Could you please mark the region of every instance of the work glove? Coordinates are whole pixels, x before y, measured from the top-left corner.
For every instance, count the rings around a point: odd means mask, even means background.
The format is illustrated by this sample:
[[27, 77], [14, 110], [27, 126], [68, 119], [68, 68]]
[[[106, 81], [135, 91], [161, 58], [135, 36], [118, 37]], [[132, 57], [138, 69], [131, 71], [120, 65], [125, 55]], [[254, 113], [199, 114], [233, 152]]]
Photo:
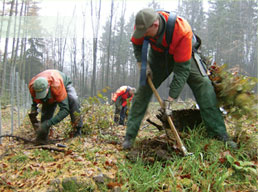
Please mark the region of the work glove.
[[38, 128], [36, 124], [38, 123], [37, 117], [38, 113], [37, 111], [30, 111], [32, 112], [28, 114], [33, 127], [35, 131], [37, 131], [37, 127]]
[[[152, 80], [153, 77], [152, 72], [152, 71], [150, 67], [149, 62], [147, 62], [146, 73], [146, 77], [150, 76]], [[141, 65], [142, 63], [141, 62], [137, 62], [137, 64], [139, 68], [140, 71], [141, 69]]]
[[162, 101], [164, 102], [165, 112], [165, 114], [168, 116], [172, 116], [172, 112], [173, 112], [171, 108], [171, 107], [173, 100], [170, 96], [169, 98], [171, 98], [171, 100], [166, 100]]

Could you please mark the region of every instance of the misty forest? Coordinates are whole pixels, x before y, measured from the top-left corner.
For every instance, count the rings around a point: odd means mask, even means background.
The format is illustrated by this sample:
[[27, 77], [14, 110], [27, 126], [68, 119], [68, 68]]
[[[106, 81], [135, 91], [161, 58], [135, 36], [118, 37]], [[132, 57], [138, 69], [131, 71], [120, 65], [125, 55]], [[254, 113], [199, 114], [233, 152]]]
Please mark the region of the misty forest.
[[[40, 2], [27, 0], [21, 1], [16, 0], [10, 1], [6, 0], [2, 1], [1, 16], [1, 47], [0, 51], [1, 93], [2, 97], [5, 97], [6, 90], [9, 86], [10, 72], [13, 66], [18, 73], [26, 83], [36, 74], [45, 69], [56, 69], [67, 72], [71, 77], [80, 97], [95, 96], [97, 91], [109, 86], [110, 89], [106, 96], [110, 97], [110, 92], [114, 91], [119, 87], [123, 85], [129, 85], [137, 88], [139, 82], [138, 71], [130, 40], [133, 30], [135, 13], [128, 14], [132, 12], [131, 7], [127, 8], [127, 1], [111, 1], [108, 7], [101, 6], [102, 1], [85, 2], [85, 7], [78, 15], [87, 12], [92, 19], [88, 21], [84, 20], [78, 24], [76, 30], [82, 30], [82, 35], [78, 38], [69, 36], [69, 25], [62, 25], [63, 20], [62, 17], [56, 19], [56, 29], [63, 33], [60, 39], [57, 35], [48, 35], [53, 38], [34, 38], [33, 35], [26, 35], [26, 33], [30, 34], [30, 30], [37, 29], [38, 33], [45, 33], [40, 22], [36, 20], [32, 22], [26, 22], [27, 16], [39, 16]], [[253, 77], [257, 77], [257, 13], [257, 0], [252, 0], [246, 1], [242, 0], [232, 1], [205, 1], [205, 8], [203, 0], [179, 0], [176, 7], [165, 8], [160, 6], [158, 1], [146, 2], [145, 7], [151, 7], [155, 9], [168, 9], [168, 11], [174, 11], [189, 22], [194, 32], [199, 35], [202, 41], [202, 45], [201, 50], [204, 55], [213, 57], [218, 64], [226, 64], [230, 67], [241, 67], [241, 72]], [[167, 97], [168, 85], [167, 81], [160, 89], [162, 96]], [[181, 95], [183, 100], [192, 96], [187, 87]], [[106, 22], [100, 25], [100, 18]], [[124, 15], [128, 15], [126, 19]], [[91, 38], [89, 35], [90, 30]]]
[[[257, 80], [258, 66], [258, 0], [70, 0], [0, 0], [0, 191], [32, 191], [57, 192], [98, 191], [120, 192], [127, 191], [144, 192], [173, 191], [182, 192], [189, 191], [198, 192], [202, 191], [219, 192], [257, 191], [258, 187], [258, 111]], [[213, 96], [201, 97], [206, 105], [197, 105], [191, 89], [186, 83], [177, 99], [167, 102], [171, 82], [177, 73], [171, 73], [156, 91], [151, 85], [151, 80], [147, 77], [147, 81], [154, 94], [145, 113], [141, 113], [152, 92], [140, 102], [139, 98], [141, 87], [140, 83], [141, 73], [137, 64], [131, 39], [134, 32], [136, 13], [144, 8], [150, 8], [172, 12], [188, 21], [194, 33], [200, 37], [202, 43], [199, 51], [203, 60], [208, 61], [206, 79], [209, 84], [209, 91], [203, 91], [202, 82], [197, 85], [194, 92], [199, 104], [201, 103], [196, 92], [201, 92], [208, 96], [211, 91]], [[56, 101], [57, 110], [52, 106], [46, 104], [54, 89], [46, 81], [44, 90], [40, 88], [36, 94], [47, 94], [36, 99], [28, 88], [29, 83], [33, 77], [47, 69], [57, 69], [70, 77], [72, 84], [63, 86], [65, 94], [75, 88], [78, 98], [69, 94]], [[127, 95], [125, 101], [120, 103], [113, 99], [117, 89], [125, 85], [136, 89], [136, 94], [124, 90]], [[137, 129], [136, 120], [142, 117], [136, 139], [127, 135], [129, 129]], [[213, 137], [208, 134], [213, 131], [220, 132], [220, 137]], [[31, 102], [36, 100], [41, 101], [39, 105]], [[33, 89], [37, 86], [34, 80]], [[76, 107], [81, 110], [71, 110]]]

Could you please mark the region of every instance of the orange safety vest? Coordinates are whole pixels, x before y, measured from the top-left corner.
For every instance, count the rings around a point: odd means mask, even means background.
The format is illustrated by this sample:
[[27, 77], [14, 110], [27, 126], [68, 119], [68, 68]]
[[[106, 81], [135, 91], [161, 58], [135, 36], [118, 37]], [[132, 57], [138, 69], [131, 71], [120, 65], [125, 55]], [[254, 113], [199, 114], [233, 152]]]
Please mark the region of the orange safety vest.
[[35, 99], [36, 95], [35, 91], [33, 88], [33, 84], [35, 80], [39, 77], [43, 77], [46, 78], [50, 87], [51, 94], [51, 98], [46, 102], [50, 104], [57, 102], [60, 102], [67, 98], [67, 94], [66, 89], [64, 84], [63, 79], [61, 75], [58, 70], [46, 70], [33, 77], [29, 83], [29, 89], [34, 102], [38, 103], [42, 103], [43, 102], [39, 99]]
[[127, 100], [129, 97], [129, 101], [131, 101], [134, 95], [135, 94], [131, 95], [130, 96], [129, 90], [130, 92], [130, 88], [127, 86], [122, 86], [113, 94], [112, 99], [112, 101], [116, 102], [119, 96], [121, 96], [122, 101], [122, 105], [124, 108], [127, 104]]
[[[169, 54], [173, 55], [175, 63], [176, 62], [185, 62], [191, 59], [192, 49], [192, 35], [193, 35], [191, 27], [186, 20], [178, 16], [177, 17], [174, 29], [172, 41], [169, 46]], [[153, 50], [160, 52], [164, 52], [164, 50], [160, 48], [155, 45], [157, 38], [150, 38], [150, 43]], [[144, 40], [144, 37], [137, 39], [133, 37], [132, 36], [131, 41], [136, 45], [142, 45]], [[162, 42], [162, 46], [166, 48], [168, 47], [168, 45], [166, 41], [166, 31], [163, 36]], [[158, 12], [160, 14], [165, 18], [166, 22], [168, 21], [169, 13], [163, 12], [162, 11]]]

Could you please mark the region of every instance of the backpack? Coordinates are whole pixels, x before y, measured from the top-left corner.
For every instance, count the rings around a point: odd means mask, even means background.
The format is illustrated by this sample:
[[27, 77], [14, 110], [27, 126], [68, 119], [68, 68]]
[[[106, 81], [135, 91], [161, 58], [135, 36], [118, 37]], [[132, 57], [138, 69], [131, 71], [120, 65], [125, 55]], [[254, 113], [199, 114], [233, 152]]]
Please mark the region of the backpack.
[[[201, 44], [201, 40], [199, 36], [195, 33], [193, 31], [192, 44], [192, 56], [197, 65], [202, 76], [207, 76], [208, 74], [207, 66], [205, 62], [201, 57], [200, 53], [198, 53], [198, 49], [200, 48]], [[170, 42], [171, 43], [173, 36], [174, 29], [177, 16], [175, 13], [166, 11], [164, 10], [156, 10], [158, 13], [158, 11], [162, 11], [168, 13], [169, 13], [168, 21], [167, 22], [166, 37], [166, 41], [168, 45], [168, 47], [164, 49], [168, 54], [169, 46]]]
[[[156, 12], [158, 12], [160, 11], [168, 13], [169, 15], [167, 23], [166, 34], [166, 41], [168, 45], [170, 44], [172, 40], [173, 36], [174, 29], [176, 20], [177, 19], [177, 15], [175, 13], [163, 10], [156, 10]], [[197, 51], [201, 45], [201, 40], [199, 36], [194, 32], [193, 31], [192, 44], [192, 49], [194, 52], [198, 52]], [[168, 48], [164, 48], [166, 49], [167, 52], [169, 48], [169, 45]]]

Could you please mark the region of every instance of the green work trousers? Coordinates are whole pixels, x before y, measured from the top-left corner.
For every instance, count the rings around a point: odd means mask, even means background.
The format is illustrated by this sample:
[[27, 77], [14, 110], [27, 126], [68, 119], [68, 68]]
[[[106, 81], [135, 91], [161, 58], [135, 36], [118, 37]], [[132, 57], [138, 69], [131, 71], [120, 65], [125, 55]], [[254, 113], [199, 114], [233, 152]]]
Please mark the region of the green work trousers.
[[[203, 120], [209, 136], [214, 137], [219, 137], [227, 134], [225, 125], [223, 117], [217, 105], [217, 101], [215, 92], [211, 82], [207, 76], [202, 76], [196, 63], [192, 58], [191, 61], [191, 70], [187, 82], [191, 89], [193, 93], [197, 103], [199, 105], [201, 116]], [[126, 133], [126, 137], [130, 138], [135, 139], [139, 130], [140, 125], [146, 111], [152, 95], [152, 91], [149, 85], [147, 84], [144, 86], [140, 86], [137, 91], [133, 99], [131, 109], [129, 113]], [[155, 87], [158, 88], [161, 84], [169, 75], [173, 70], [174, 63], [173, 56], [170, 55], [166, 57], [164, 54], [157, 53], [152, 50], [151, 49], [148, 60], [152, 70], [153, 78], [152, 80]]]

